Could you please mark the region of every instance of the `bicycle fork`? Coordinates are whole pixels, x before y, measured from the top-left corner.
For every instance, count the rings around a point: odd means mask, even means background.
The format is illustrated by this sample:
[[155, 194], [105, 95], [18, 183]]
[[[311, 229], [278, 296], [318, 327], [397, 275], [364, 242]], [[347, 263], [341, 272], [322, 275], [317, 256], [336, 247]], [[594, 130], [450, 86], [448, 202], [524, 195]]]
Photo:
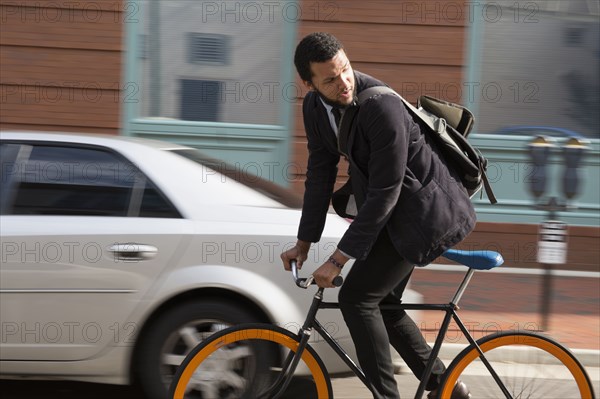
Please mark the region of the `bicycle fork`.
[[313, 299], [310, 309], [303, 325], [298, 334], [300, 338], [296, 351], [290, 350], [283, 363], [281, 371], [276, 380], [259, 398], [278, 399], [284, 393], [288, 386], [307, 346], [313, 330], [313, 324], [315, 320], [315, 316], [323, 299], [323, 288], [319, 288]]

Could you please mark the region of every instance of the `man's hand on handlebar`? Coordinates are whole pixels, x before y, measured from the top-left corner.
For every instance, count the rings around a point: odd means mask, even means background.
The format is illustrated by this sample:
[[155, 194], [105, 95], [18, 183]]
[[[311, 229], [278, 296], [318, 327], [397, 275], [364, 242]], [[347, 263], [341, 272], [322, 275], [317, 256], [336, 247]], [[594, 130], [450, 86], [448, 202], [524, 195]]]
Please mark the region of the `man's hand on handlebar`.
[[348, 258], [338, 250], [320, 267], [314, 272], [310, 279], [297, 279], [297, 270], [301, 269], [302, 264], [307, 258], [311, 243], [299, 240], [294, 247], [284, 252], [280, 256], [284, 265], [285, 270], [292, 271], [291, 262], [295, 262], [296, 267], [293, 271], [295, 283], [301, 285], [304, 283], [299, 283], [300, 280], [309, 284], [302, 288], [305, 288], [313, 281], [321, 288], [331, 288], [341, 286], [343, 279], [340, 275], [342, 266], [347, 262]]
[[313, 276], [318, 286], [322, 288], [333, 288], [340, 285], [334, 284], [334, 279], [341, 274], [342, 269], [343, 265], [347, 262], [349, 258], [347, 257], [338, 250], [337, 249], [334, 253], [326, 262], [313, 272]]
[[336, 266], [327, 262], [321, 266], [312, 273], [313, 277], [317, 285], [322, 288], [332, 288], [336, 287], [333, 283], [334, 278], [340, 274], [341, 270]]
[[296, 260], [298, 269], [301, 269], [303, 263], [307, 258], [311, 243], [309, 242], [298, 240], [294, 247], [286, 251], [281, 254], [281, 258], [284, 265], [285, 270], [291, 271], [290, 261]]

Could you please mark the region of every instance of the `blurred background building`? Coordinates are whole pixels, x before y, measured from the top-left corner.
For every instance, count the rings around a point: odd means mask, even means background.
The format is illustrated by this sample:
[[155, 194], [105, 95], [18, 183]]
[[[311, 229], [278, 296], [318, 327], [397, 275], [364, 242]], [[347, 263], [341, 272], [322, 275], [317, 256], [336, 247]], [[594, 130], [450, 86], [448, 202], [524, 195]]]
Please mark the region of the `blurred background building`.
[[[532, 171], [527, 154], [527, 145], [538, 133], [554, 137], [558, 146], [550, 160], [549, 195], [560, 196], [562, 165], [559, 145], [572, 136], [590, 142], [582, 167], [582, 190], [570, 210], [558, 216], [569, 224], [569, 268], [597, 271], [600, 258], [600, 191], [599, 8], [597, 0], [478, 1], [428, 0], [401, 1], [307, 0], [262, 1], [116, 0], [90, 1], [0, 0], [1, 109], [0, 128], [11, 129], [103, 133], [156, 138], [201, 148], [214, 157], [302, 193], [307, 152], [300, 107], [305, 90], [296, 76], [292, 61], [295, 44], [307, 33], [327, 30], [343, 40], [354, 68], [384, 80], [413, 103], [424, 94], [468, 105], [478, 121], [470, 140], [490, 159], [489, 174], [500, 204], [491, 206], [485, 197], [475, 199], [480, 222], [463, 248], [501, 250], [511, 266], [536, 267], [537, 224], [548, 216], [536, 208], [527, 187]], [[341, 164], [340, 184], [344, 182], [346, 166]]]

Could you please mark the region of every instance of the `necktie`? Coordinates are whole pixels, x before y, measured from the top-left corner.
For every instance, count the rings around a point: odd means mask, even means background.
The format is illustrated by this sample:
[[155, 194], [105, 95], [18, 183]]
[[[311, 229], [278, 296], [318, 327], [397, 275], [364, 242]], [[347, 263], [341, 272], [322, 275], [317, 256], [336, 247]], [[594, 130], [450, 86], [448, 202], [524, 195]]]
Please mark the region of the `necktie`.
[[336, 134], [338, 141], [338, 151], [347, 159], [346, 149], [347, 143], [347, 137], [341, 137], [344, 136], [340, 134], [340, 122], [343, 115], [343, 111], [341, 109], [334, 107], [331, 111], [334, 117], [335, 122], [337, 130]]
[[333, 107], [331, 111], [334, 117], [336, 127], [339, 129], [340, 122], [342, 113], [341, 112], [339, 108]]

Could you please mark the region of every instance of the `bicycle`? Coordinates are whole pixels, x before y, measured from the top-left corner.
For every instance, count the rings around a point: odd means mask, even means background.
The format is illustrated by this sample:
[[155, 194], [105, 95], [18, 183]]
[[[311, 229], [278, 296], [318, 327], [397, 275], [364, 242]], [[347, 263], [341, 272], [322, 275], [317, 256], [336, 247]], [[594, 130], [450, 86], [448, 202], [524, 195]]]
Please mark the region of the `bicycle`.
[[[475, 393], [472, 387], [483, 385], [482, 394], [486, 397], [525, 398], [594, 398], [593, 386], [585, 369], [569, 350], [549, 337], [530, 331], [509, 331], [490, 334], [475, 341], [457, 314], [458, 304], [476, 270], [487, 270], [500, 266], [504, 261], [499, 253], [491, 251], [464, 251], [452, 249], [444, 253], [443, 257], [469, 267], [450, 303], [444, 304], [412, 304], [388, 305], [407, 310], [433, 310], [444, 311], [445, 315], [432, 350], [432, 354], [414, 398], [422, 398], [433, 366], [433, 359], [437, 358], [450, 323], [453, 319], [469, 342], [468, 346], [458, 354], [447, 368], [438, 391], [440, 398], [448, 399], [458, 379], [469, 385], [474, 398], [481, 395]], [[314, 296], [305, 321], [298, 334], [270, 324], [244, 324], [231, 327], [214, 334], [194, 348], [180, 365], [171, 386], [170, 397], [175, 399], [202, 398], [281, 398], [299, 367], [311, 374], [316, 398], [333, 398], [331, 382], [321, 359], [309, 344], [311, 332], [315, 330], [366, 386], [366, 376], [315, 317], [319, 309], [339, 309], [339, 304], [323, 301], [323, 288], [319, 288]], [[298, 287], [307, 288], [312, 284], [312, 277], [299, 279], [297, 267], [292, 263], [292, 275]], [[339, 275], [333, 283], [339, 286], [343, 280]], [[518, 366], [525, 366], [517, 371], [512, 369]]]

